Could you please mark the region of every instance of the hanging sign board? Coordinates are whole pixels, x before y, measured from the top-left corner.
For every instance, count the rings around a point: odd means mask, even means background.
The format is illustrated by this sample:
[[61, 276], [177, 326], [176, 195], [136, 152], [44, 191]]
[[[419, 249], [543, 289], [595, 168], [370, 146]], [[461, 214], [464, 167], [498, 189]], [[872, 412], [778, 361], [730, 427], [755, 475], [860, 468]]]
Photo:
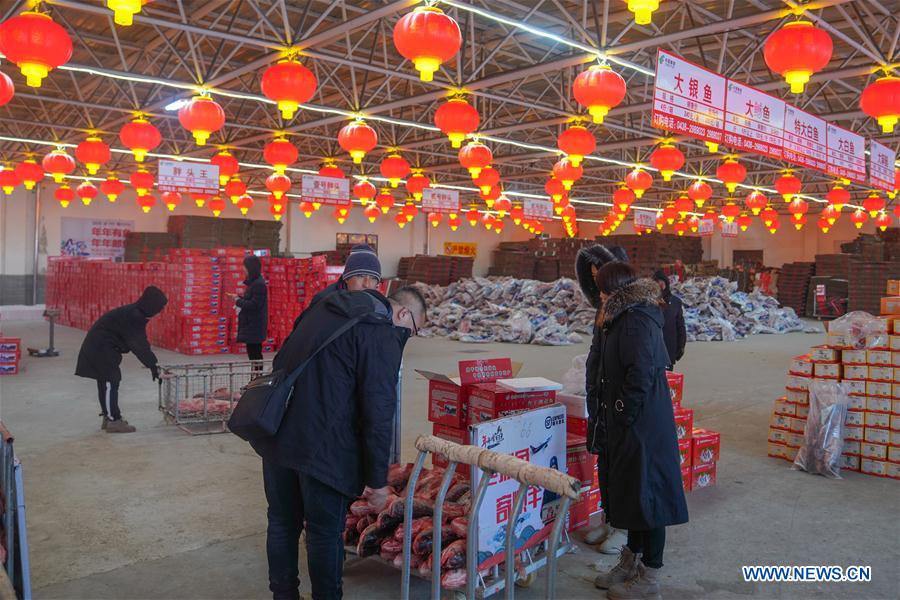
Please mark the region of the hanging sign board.
[[185, 161], [158, 160], [157, 189], [161, 192], [172, 192], [217, 195], [219, 191], [219, 166], [208, 163], [201, 163]]
[[427, 213], [452, 213], [457, 214], [460, 212], [459, 191], [443, 188], [434, 188], [430, 187], [423, 190], [422, 201], [422, 210]]
[[894, 165], [896, 158], [896, 153], [884, 145], [872, 140], [870, 146], [869, 180], [871, 186], [891, 193], [894, 189], [895, 175], [895, 169]]
[[[515, 415], [477, 424], [470, 427], [473, 444], [499, 453], [512, 455], [534, 464], [559, 470], [566, 466], [566, 408], [562, 405], [556, 404]], [[478, 513], [478, 562], [481, 569], [501, 563], [505, 555], [505, 539], [519, 486], [517, 481], [495, 473], [490, 479], [485, 496]], [[545, 526], [540, 515], [546, 495], [555, 495], [532, 485], [527, 489], [521, 513], [514, 524], [515, 546], [518, 551], [537, 543], [549, 533], [550, 526]], [[485, 474], [480, 469], [473, 469], [472, 489], [477, 489], [479, 481]], [[547, 498], [548, 502], [556, 498]]]
[[655, 228], [656, 224], [657, 212], [649, 210], [634, 210], [634, 223], [636, 227], [651, 228]]
[[728, 79], [726, 100], [724, 144], [736, 149], [748, 151], [781, 160], [783, 155], [783, 134], [786, 103], [782, 100], [769, 95], [749, 86]]
[[699, 236], [704, 237], [712, 236], [714, 232], [715, 228], [715, 219], [705, 218], [699, 220], [698, 232]]
[[553, 214], [553, 204], [548, 200], [529, 198], [525, 198], [523, 205], [524, 217], [526, 219], [547, 221], [552, 220]]
[[477, 243], [459, 242], [455, 242], [445, 241], [443, 254], [449, 256], [474, 257], [477, 255]]
[[349, 188], [349, 180], [345, 178], [325, 177], [310, 175], [303, 175], [301, 181], [301, 197], [303, 201], [318, 203], [325, 205], [346, 205], [350, 203]]
[[725, 113], [726, 78], [660, 49], [657, 56], [652, 113], [652, 123], [654, 127], [716, 143], [722, 143]]
[[833, 124], [827, 123], [827, 154], [828, 158], [826, 170], [828, 174], [862, 184], [866, 184], [865, 140], [862, 136]]
[[826, 135], [826, 121], [790, 105], [786, 105], [785, 114], [784, 137], [784, 159], [795, 164], [821, 171], [826, 171], [827, 156]]
[[735, 238], [738, 236], [739, 228], [736, 222], [732, 222], [722, 221], [721, 226], [721, 237], [731, 238]]

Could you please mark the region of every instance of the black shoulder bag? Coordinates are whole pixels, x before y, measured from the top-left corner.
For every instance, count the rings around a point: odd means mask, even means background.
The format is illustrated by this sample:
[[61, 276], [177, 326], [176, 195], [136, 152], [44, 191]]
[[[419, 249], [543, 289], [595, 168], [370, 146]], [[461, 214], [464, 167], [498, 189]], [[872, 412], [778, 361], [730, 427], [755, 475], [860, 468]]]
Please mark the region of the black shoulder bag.
[[354, 326], [365, 314], [350, 320], [340, 327], [320, 346], [290, 374], [286, 374], [282, 368], [269, 374], [254, 378], [244, 389], [228, 421], [230, 431], [246, 441], [250, 442], [271, 437], [277, 433], [285, 414], [292, 396], [296, 380], [317, 354], [337, 338]]

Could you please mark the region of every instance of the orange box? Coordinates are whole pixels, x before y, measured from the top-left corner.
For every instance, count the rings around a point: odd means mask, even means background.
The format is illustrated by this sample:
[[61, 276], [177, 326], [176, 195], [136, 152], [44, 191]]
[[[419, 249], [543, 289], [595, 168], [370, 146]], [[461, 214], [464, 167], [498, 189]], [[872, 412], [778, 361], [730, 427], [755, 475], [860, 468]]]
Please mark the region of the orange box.
[[881, 298], [881, 315], [894, 315], [900, 313], [900, 296], [896, 295], [892, 296], [886, 296]]
[[697, 467], [706, 464], [714, 463], [719, 460], [721, 439], [720, 433], [704, 429], [693, 429], [692, 467]]
[[666, 376], [670, 391], [672, 402], [675, 407], [680, 407], [683, 398], [684, 376], [683, 374], [669, 371], [666, 371]]
[[887, 281], [886, 292], [890, 296], [900, 296], [900, 280], [891, 279]]
[[690, 439], [693, 427], [693, 409], [688, 409], [680, 408], [674, 411], [675, 422], [677, 437], [678, 440]]
[[692, 468], [691, 489], [694, 490], [701, 488], [714, 486], [716, 482], [716, 463], [711, 463]]

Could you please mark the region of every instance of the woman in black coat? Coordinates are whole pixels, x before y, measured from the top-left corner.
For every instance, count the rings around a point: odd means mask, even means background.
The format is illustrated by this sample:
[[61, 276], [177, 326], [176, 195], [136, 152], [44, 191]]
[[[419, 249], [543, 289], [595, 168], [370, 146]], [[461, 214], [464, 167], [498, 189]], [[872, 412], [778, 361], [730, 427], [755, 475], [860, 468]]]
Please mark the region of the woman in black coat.
[[653, 278], [658, 284], [661, 290], [664, 321], [663, 331], [664, 339], [669, 358], [668, 370], [673, 370], [674, 364], [683, 357], [686, 344], [686, 330], [684, 318], [683, 304], [680, 298], [672, 293], [668, 276], [663, 271], [659, 270], [653, 274]]
[[688, 522], [688, 514], [682, 483], [673, 410], [665, 374], [669, 361], [662, 334], [663, 317], [659, 307], [659, 287], [653, 280], [637, 278], [633, 267], [621, 262], [611, 262], [598, 270], [596, 282], [603, 304], [598, 314], [595, 342], [600, 354], [595, 375], [593, 401], [589, 398], [589, 447], [597, 454], [601, 497], [610, 526], [628, 530], [628, 541], [616, 566], [608, 573], [599, 576], [595, 582], [598, 587], [609, 588], [608, 599], [656, 597], [665, 541], [665, 527]]
[[247, 276], [244, 282], [246, 289], [242, 296], [237, 296], [235, 302], [240, 311], [238, 317], [238, 331], [236, 340], [246, 344], [248, 358], [252, 361], [261, 361], [263, 357], [262, 350], [262, 344], [267, 337], [267, 320], [268, 316], [267, 285], [261, 273], [261, 263], [259, 258], [254, 255], [246, 256], [243, 261]]

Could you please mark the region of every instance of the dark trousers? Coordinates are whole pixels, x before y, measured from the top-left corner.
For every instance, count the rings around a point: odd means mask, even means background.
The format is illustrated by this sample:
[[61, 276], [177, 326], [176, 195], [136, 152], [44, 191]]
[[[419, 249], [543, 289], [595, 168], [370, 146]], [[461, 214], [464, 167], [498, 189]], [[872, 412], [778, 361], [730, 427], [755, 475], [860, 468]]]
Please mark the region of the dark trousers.
[[263, 358], [262, 347], [262, 343], [257, 343], [253, 344], [247, 343], [246, 345], [247, 353], [249, 360], [253, 361], [262, 360]]
[[635, 554], [642, 553], [642, 562], [648, 567], [657, 569], [663, 566], [662, 560], [665, 543], [665, 527], [660, 527], [655, 529], [640, 531], [628, 530], [627, 544], [628, 548]]
[[268, 508], [267, 548], [270, 588], [275, 600], [297, 599], [299, 595], [298, 544], [301, 531], [306, 528], [307, 562], [314, 600], [336, 600], [342, 598], [342, 576], [344, 556], [343, 537], [346, 515], [351, 499], [315, 479], [293, 470], [263, 460], [263, 475]]
[[101, 415], [112, 420], [117, 420], [121, 418], [121, 414], [118, 404], [118, 394], [119, 382], [101, 381], [97, 380], [98, 396], [101, 408]]

